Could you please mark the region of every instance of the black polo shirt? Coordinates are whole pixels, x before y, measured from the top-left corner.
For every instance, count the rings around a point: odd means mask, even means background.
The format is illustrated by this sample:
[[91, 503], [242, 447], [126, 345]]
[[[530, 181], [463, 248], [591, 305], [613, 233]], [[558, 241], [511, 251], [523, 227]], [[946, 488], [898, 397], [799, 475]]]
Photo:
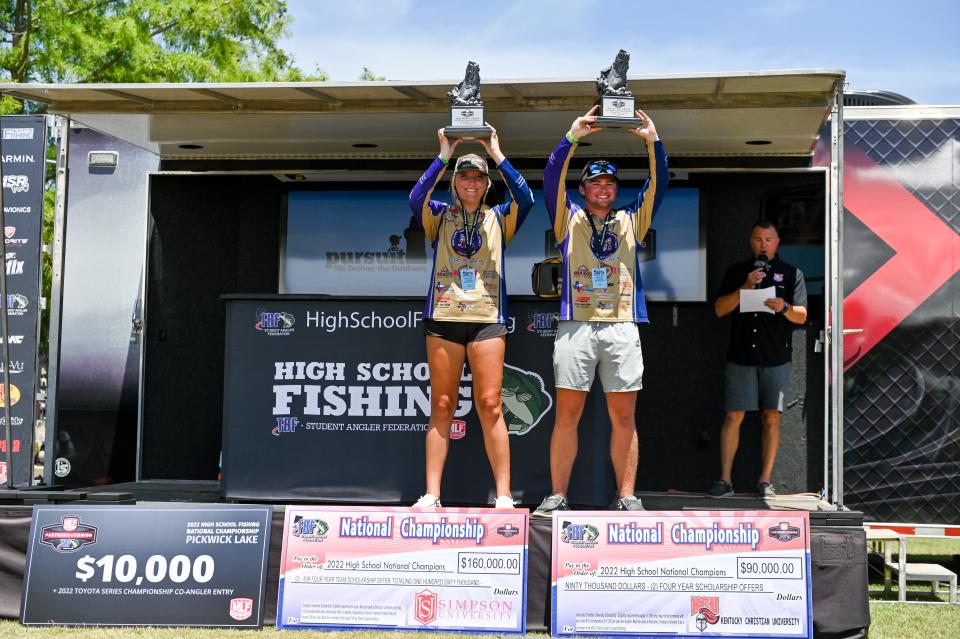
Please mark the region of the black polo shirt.
[[[761, 313], [741, 313], [738, 306], [731, 314], [731, 335], [726, 361], [745, 366], [777, 366], [790, 362], [792, 354], [792, 332], [797, 326], [781, 314]], [[762, 289], [772, 286], [776, 287], [776, 295], [792, 305], [807, 306], [807, 295], [803, 274], [799, 269], [775, 257], [769, 263], [769, 268], [764, 279], [756, 288]], [[749, 273], [754, 270], [754, 257], [728, 267], [716, 297], [726, 295], [739, 289], [746, 280]]]

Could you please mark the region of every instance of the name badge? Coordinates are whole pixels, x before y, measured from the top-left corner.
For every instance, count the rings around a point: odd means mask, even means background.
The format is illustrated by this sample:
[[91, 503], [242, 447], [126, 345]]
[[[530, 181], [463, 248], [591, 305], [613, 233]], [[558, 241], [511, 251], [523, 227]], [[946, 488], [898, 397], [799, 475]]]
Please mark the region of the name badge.
[[604, 289], [608, 287], [606, 268], [593, 268], [592, 273], [593, 289]]
[[476, 270], [472, 268], [459, 268], [461, 288], [464, 290], [471, 290], [475, 289], [477, 284], [476, 277]]

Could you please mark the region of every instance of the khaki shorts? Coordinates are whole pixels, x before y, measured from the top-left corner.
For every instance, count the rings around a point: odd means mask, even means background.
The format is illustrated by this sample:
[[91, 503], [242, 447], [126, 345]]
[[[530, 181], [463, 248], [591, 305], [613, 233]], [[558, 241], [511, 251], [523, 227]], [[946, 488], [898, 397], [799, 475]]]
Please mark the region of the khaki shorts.
[[553, 361], [556, 387], [588, 392], [593, 384], [595, 374], [598, 370], [604, 392], [625, 392], [636, 391], [642, 389], [643, 361], [638, 326], [632, 322], [593, 322], [564, 320], [560, 322], [554, 346]]

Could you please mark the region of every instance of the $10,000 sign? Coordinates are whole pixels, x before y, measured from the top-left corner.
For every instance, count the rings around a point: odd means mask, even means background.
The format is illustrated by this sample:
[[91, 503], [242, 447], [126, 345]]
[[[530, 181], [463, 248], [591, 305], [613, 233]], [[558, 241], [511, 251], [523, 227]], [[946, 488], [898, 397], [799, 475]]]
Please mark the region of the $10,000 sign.
[[265, 505], [175, 505], [63, 506], [36, 506], [33, 513], [20, 621], [26, 625], [169, 625], [259, 627], [262, 623], [262, 605], [272, 509]]

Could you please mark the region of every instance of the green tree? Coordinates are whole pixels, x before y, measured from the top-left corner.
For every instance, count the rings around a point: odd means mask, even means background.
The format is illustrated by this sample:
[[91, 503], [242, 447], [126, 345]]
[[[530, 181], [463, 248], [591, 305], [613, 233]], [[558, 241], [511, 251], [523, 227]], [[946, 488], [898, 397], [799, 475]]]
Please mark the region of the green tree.
[[[296, 67], [290, 56], [275, 44], [285, 33], [290, 21], [285, 0], [0, 0], [0, 80], [7, 82], [82, 83], [305, 81], [325, 81], [328, 76], [318, 67], [307, 73]], [[43, 242], [50, 245], [53, 234], [53, 166], [48, 164], [44, 212]], [[43, 111], [43, 105], [27, 103], [5, 96], [0, 104], [0, 113], [9, 114]], [[51, 255], [43, 254], [43, 295], [49, 299], [51, 282]], [[43, 311], [41, 350], [47, 351], [48, 310]], [[47, 157], [54, 157], [52, 147]]]
[[[0, 44], [0, 79], [11, 82], [83, 83], [90, 82], [231, 82], [327, 79], [320, 69], [308, 74], [295, 67], [289, 55], [276, 45], [290, 23], [285, 0], [0, 0], [0, 31], [5, 36]], [[16, 106], [8, 105], [5, 112], [17, 112]]]
[[386, 80], [385, 76], [379, 76], [375, 74], [372, 70], [365, 66], [364, 66], [359, 76], [359, 80], [364, 81], [381, 81]]

